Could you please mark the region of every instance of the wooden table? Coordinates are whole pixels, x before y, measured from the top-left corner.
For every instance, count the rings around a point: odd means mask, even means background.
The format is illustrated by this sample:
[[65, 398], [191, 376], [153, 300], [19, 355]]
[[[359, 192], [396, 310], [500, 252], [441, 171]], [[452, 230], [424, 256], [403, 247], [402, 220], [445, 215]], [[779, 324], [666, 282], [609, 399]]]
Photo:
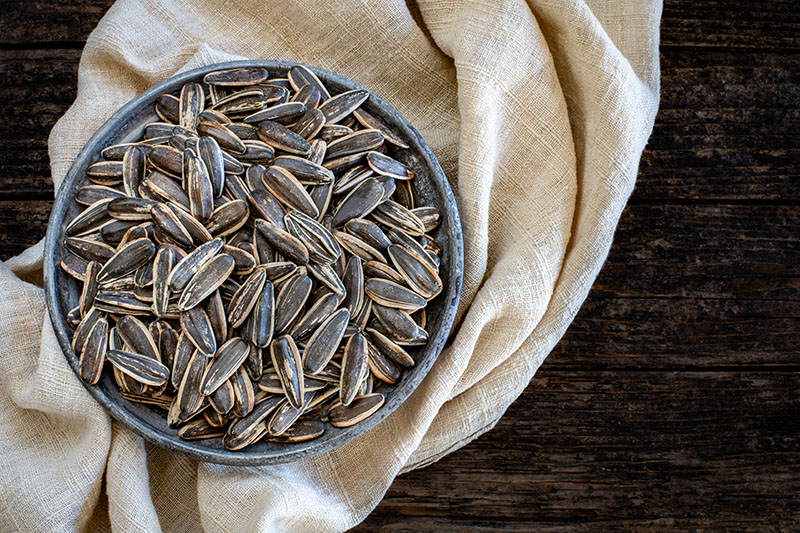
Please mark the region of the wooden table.
[[[662, 101], [654, 131], [642, 161], [637, 187], [623, 215], [609, 258], [573, 325], [524, 392], [492, 431], [428, 468], [399, 477], [360, 530], [592, 530], [612, 528], [686, 528], [768, 526], [790, 529], [800, 526], [800, 156], [800, 4], [794, 0], [755, 2], [748, 0], [666, 0], [662, 24]], [[0, 96], [0, 257], [7, 259], [43, 237], [53, 196], [46, 144], [49, 130], [75, 98], [77, 66], [84, 41], [111, 1], [5, 0], [0, 18]]]

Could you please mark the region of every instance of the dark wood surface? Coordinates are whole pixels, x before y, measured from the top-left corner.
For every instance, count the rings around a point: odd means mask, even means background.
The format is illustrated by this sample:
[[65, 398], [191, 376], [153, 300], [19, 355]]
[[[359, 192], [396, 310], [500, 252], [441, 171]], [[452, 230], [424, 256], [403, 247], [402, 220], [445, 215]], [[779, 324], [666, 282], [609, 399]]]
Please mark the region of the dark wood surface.
[[[751, 528], [798, 529], [800, 523], [800, 141], [800, 4], [794, 0], [665, 1], [662, 25], [662, 102], [653, 135], [643, 156], [636, 189], [622, 217], [610, 256], [577, 318], [528, 387], [492, 431], [430, 467], [398, 477], [383, 501], [358, 530], [547, 530]], [[5, 0], [0, 9], [0, 207], [0, 259], [14, 255], [43, 237], [52, 199], [47, 150], [48, 132], [75, 97], [77, 68], [83, 42], [111, 1], [63, 0], [44, 2]]]

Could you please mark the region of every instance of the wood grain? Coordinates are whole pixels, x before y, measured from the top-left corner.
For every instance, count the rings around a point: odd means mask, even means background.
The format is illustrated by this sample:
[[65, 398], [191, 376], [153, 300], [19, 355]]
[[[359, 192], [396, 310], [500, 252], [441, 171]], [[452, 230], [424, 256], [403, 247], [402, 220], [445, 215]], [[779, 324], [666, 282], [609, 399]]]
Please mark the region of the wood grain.
[[[580, 313], [528, 387], [493, 430], [428, 468], [400, 476], [358, 531], [592, 531], [612, 529], [797, 529], [800, 524], [800, 411], [798, 334], [800, 329], [800, 163], [800, 3], [793, 0], [665, 1], [661, 27], [661, 104], [654, 130], [642, 159], [636, 189], [622, 217], [610, 255]], [[77, 67], [83, 42], [112, 1], [90, 0], [39, 2], [8, 0], [0, 11], [0, 97], [5, 104], [0, 110], [0, 260], [15, 254], [44, 237], [52, 195], [46, 136], [76, 96]]]
[[491, 432], [426, 469], [399, 476], [377, 510], [355, 531], [491, 531], [500, 529], [512, 531], [592, 531], [627, 528], [731, 529], [782, 524], [787, 530], [800, 525], [800, 419], [796, 416], [800, 405], [796, 387], [800, 375], [795, 372], [662, 372], [658, 371], [594, 372], [553, 370], [550, 359]]

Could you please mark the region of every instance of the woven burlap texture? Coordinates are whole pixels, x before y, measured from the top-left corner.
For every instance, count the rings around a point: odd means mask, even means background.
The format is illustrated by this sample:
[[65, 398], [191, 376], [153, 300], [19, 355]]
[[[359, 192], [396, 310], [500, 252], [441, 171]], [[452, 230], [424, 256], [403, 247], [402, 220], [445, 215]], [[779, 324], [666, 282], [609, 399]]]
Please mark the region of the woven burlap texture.
[[522, 390], [573, 319], [607, 255], [617, 221], [634, 184], [639, 161], [659, 104], [658, 27], [662, 5], [656, 0], [465, 1], [245, 0], [118, 0], [89, 37], [79, 67], [77, 100], [52, 131], [48, 146], [56, 188], [86, 140], [116, 109], [149, 87], [178, 72], [213, 62], [247, 58], [268, 58], [303, 62], [335, 71], [370, 88], [404, 114], [428, 142], [450, 180], [460, 208], [465, 245], [464, 284], [455, 334], [420, 387], [392, 416], [360, 438], [332, 452], [293, 464], [252, 469], [201, 463], [154, 447], [110, 419], [77, 379], [60, 351], [46, 312], [41, 277], [42, 242], [0, 266], [0, 529], [26, 531], [338, 531], [356, 525], [376, 506], [397, 474], [431, 463], [490, 429]]

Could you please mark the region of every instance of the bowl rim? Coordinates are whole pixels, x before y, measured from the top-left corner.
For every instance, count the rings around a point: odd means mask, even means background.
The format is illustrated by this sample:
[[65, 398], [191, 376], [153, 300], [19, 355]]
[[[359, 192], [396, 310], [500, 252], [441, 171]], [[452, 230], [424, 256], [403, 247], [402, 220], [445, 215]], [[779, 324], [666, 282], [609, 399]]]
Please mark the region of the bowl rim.
[[[237, 466], [256, 466], [291, 462], [335, 449], [373, 429], [391, 415], [417, 388], [441, 353], [453, 326], [461, 292], [463, 268], [463, 238], [458, 207], [450, 185], [436, 158], [417, 130], [396, 110], [373, 92], [350, 79], [330, 71], [301, 63], [278, 60], [238, 60], [209, 64], [181, 72], [162, 81], [130, 100], [111, 115], [86, 142], [73, 161], [58, 189], [49, 219], [45, 240], [43, 261], [45, 293], [50, 320], [62, 351], [77, 378], [108, 414], [138, 435], [162, 448], [203, 461]], [[62, 226], [71, 198], [68, 194], [82, 174], [79, 170], [89, 164], [103, 146], [105, 140], [145, 106], [153, 103], [157, 97], [189, 81], [197, 80], [208, 72], [239, 67], [261, 67], [288, 72], [290, 68], [297, 65], [304, 66], [321, 78], [323, 82], [330, 81], [352, 89], [369, 90], [371, 104], [379, 109], [383, 118], [388, 117], [402, 127], [412, 149], [430, 172], [430, 178], [442, 192], [446, 203], [445, 212], [450, 218], [453, 229], [448, 235], [449, 270], [446, 291], [440, 296], [445, 298], [441, 326], [431, 337], [425, 347], [433, 354], [414, 368], [414, 373], [400, 390], [371, 417], [340, 432], [331, 438], [300, 448], [269, 454], [208, 448], [198, 445], [204, 441], [185, 441], [151, 426], [104, 391], [103, 387], [89, 386], [79, 379], [78, 359], [72, 350], [65, 316], [59, 314], [60, 300], [56, 285], [56, 248], [63, 234]]]

